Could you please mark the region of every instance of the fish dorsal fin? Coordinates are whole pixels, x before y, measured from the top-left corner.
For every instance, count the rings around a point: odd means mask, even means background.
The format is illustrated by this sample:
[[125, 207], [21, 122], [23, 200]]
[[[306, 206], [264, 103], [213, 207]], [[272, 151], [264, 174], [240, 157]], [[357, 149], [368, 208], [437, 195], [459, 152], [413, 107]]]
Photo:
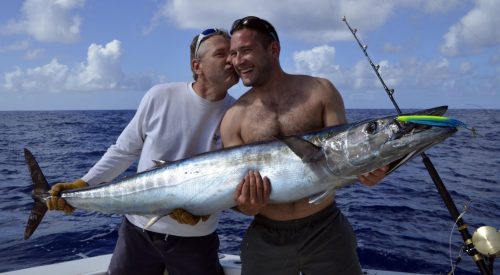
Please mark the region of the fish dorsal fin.
[[321, 204], [325, 199], [333, 194], [334, 194], [335, 190], [334, 189], [330, 189], [330, 190], [325, 191], [314, 195], [309, 198], [309, 203], [312, 204]]
[[317, 161], [324, 157], [322, 150], [322, 148], [317, 146], [310, 142], [299, 137], [293, 136], [288, 137], [277, 137], [277, 139], [283, 142], [299, 157], [305, 162], [312, 162]]

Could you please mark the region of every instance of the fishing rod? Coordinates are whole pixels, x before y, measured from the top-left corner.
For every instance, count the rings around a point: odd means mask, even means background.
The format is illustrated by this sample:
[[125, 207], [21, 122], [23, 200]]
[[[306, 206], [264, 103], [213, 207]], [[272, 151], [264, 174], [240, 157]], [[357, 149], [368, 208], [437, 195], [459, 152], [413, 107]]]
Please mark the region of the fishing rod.
[[[421, 155], [424, 164], [438, 191], [459, 231], [461, 233], [464, 243], [465, 252], [472, 257], [474, 261], [483, 275], [493, 275], [493, 270], [492, 265], [488, 266], [485, 260], [482, 256], [476, 249], [472, 241], [472, 237], [468, 231], [467, 226], [459, 212], [454, 202], [429, 157], [423, 152], [419, 155]], [[347, 26], [365, 55], [373, 69], [399, 115], [403, 114], [402, 113], [393, 95], [394, 93], [394, 89], [389, 89], [382, 78], [379, 72], [380, 66], [373, 63], [367, 51], [368, 46], [366, 44], [362, 44], [360, 40], [356, 35], [357, 29], [351, 28], [345, 16], [341, 19]]]

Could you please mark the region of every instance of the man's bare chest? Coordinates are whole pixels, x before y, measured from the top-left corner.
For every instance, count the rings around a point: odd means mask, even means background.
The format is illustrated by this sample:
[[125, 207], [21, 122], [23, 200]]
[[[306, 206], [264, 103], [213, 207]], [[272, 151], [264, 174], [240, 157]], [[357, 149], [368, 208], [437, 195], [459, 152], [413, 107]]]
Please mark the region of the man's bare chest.
[[242, 121], [242, 137], [245, 143], [267, 140], [270, 140], [276, 137], [294, 135], [315, 130], [321, 129], [323, 126], [322, 111], [314, 108], [297, 107], [288, 109], [280, 108], [279, 110], [261, 107], [259, 108], [255, 107], [249, 109]]

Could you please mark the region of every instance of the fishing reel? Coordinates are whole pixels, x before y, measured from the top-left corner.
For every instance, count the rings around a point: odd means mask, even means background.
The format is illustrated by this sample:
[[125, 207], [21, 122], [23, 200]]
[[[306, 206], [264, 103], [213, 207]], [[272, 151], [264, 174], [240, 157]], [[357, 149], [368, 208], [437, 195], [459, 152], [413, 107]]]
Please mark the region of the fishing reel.
[[[467, 239], [464, 244], [461, 251], [465, 252], [470, 256], [472, 256], [475, 261], [482, 261], [487, 266], [488, 270], [481, 270], [481, 274], [493, 274], [493, 264], [496, 256], [500, 256], [500, 232], [495, 228], [491, 226], [483, 226], [476, 229], [476, 230], [473, 234], [472, 238]], [[449, 274], [454, 274], [454, 271], [461, 259], [461, 256], [459, 256], [456, 261]]]
[[493, 262], [496, 256], [500, 256], [500, 232], [495, 228], [491, 226], [482, 226], [477, 229], [473, 234], [472, 238], [472, 242], [476, 250], [483, 255], [489, 259], [491, 270], [492, 268]]
[[[493, 275], [493, 262], [496, 256], [500, 256], [500, 233], [496, 228], [489, 226], [484, 226], [477, 229], [474, 233], [472, 238], [467, 230], [467, 226], [462, 219], [463, 213], [460, 215], [451, 197], [429, 157], [423, 151], [421, 154], [423, 162], [431, 177], [453, 220], [455, 221], [454, 226], [457, 225], [464, 241], [464, 245], [461, 251], [464, 251], [473, 258], [482, 275]], [[345, 16], [341, 19], [346, 25], [354, 37], [370, 64], [381, 83], [399, 115], [402, 114], [401, 110], [393, 97], [394, 89], [389, 89], [379, 73], [380, 65], [375, 65], [368, 54], [367, 50], [368, 46], [362, 43], [356, 34], [358, 30], [351, 28]], [[452, 271], [448, 274], [452, 274], [461, 257], [459, 256], [454, 266], [452, 264]], [[474, 133], [475, 129], [469, 129]]]
[[[477, 261], [482, 259], [489, 268], [489, 273], [485, 274], [493, 274], [493, 264], [496, 256], [500, 256], [500, 232], [495, 228], [491, 226], [484, 226], [477, 228], [470, 239], [466, 240], [460, 252], [465, 252], [475, 260]], [[447, 274], [454, 274], [454, 270], [458, 265], [461, 260], [461, 256], [459, 255], [455, 263], [452, 267], [452, 270]]]

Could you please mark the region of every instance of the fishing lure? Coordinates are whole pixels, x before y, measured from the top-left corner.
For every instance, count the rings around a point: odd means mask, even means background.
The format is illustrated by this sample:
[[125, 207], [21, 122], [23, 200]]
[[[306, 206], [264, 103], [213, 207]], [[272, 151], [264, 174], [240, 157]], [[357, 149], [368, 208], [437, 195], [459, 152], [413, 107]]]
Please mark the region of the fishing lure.
[[[481, 273], [484, 274], [493, 273], [492, 266], [488, 268], [487, 263], [479, 253], [475, 250], [474, 245], [466, 236], [470, 235], [468, 232], [464, 222], [457, 212], [455, 204], [451, 199], [447, 199], [450, 195], [444, 184], [440, 178], [438, 173], [427, 155], [423, 151], [421, 155], [424, 163], [440, 194], [455, 223], [461, 225], [458, 230], [461, 232], [464, 240], [464, 248], [468, 250], [470, 256], [473, 257]], [[379, 72], [380, 65], [375, 65], [368, 54], [367, 49], [368, 47], [365, 43], [364, 46], [356, 35], [357, 29], [351, 28], [345, 16], [342, 19], [353, 35], [370, 64], [385, 90], [388, 96], [395, 108], [398, 114], [400, 115], [398, 119], [402, 121], [406, 120], [415, 123], [427, 125], [433, 125], [445, 127], [457, 127], [461, 126], [469, 130], [476, 136], [477, 134], [475, 128], [467, 128], [463, 122], [454, 119], [450, 119], [445, 117], [441, 118], [434, 117], [430, 119], [416, 116], [401, 116], [402, 112], [393, 96], [394, 92], [394, 89], [389, 89], [382, 78]], [[452, 271], [448, 274], [453, 273], [454, 268], [452, 265]], [[459, 258], [458, 258], [456, 264], [457, 266]]]
[[408, 122], [417, 124], [433, 126], [442, 127], [454, 127], [452, 128], [462, 127], [467, 128], [466, 124], [459, 120], [441, 116], [419, 115], [403, 115], [397, 117], [397, 120], [404, 122]]
[[422, 125], [426, 125], [440, 127], [446, 127], [455, 128], [462, 127], [471, 131], [476, 135], [475, 128], [468, 128], [466, 124], [459, 120], [442, 116], [418, 115], [403, 115], [397, 117], [397, 120], [403, 122], [408, 122]]

